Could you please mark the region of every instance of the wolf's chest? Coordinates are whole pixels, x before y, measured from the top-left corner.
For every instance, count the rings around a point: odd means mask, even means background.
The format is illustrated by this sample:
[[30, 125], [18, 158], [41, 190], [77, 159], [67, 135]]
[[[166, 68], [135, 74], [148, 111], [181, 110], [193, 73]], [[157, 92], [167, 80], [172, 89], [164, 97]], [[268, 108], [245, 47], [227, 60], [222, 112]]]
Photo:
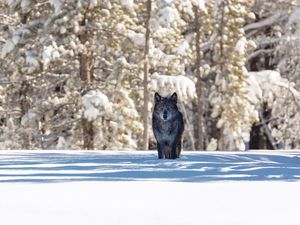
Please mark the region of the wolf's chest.
[[168, 122], [164, 122], [162, 121], [158, 124], [157, 129], [154, 129], [154, 132], [157, 140], [159, 141], [168, 142], [172, 142], [174, 139], [176, 135], [176, 128], [175, 124], [170, 123]]

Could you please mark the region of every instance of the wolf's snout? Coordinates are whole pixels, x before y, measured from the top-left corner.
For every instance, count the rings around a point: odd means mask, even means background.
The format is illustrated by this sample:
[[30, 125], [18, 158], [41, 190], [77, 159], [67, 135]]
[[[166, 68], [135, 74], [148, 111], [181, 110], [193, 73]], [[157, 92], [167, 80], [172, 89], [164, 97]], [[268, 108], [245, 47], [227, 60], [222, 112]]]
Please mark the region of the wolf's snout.
[[166, 109], [163, 113], [163, 119], [167, 119], [167, 112]]

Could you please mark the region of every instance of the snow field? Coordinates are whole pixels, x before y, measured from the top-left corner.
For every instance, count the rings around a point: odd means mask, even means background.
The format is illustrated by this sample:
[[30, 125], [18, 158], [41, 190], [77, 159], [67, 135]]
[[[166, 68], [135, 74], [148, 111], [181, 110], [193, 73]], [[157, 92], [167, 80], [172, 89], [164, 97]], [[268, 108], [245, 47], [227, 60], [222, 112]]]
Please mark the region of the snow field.
[[149, 225], [157, 224], [208, 225], [299, 225], [300, 199], [300, 151], [213, 152], [183, 152], [182, 158], [177, 160], [158, 160], [154, 151], [144, 152], [80, 151], [0, 151], [0, 199], [1, 225], [46, 225], [50, 224], [77, 225]]
[[237, 225], [271, 224], [276, 225], [299, 225], [300, 197], [299, 193], [300, 183], [287, 183], [277, 182], [273, 183], [257, 182], [201, 183], [159, 182], [97, 182], [52, 183], [36, 184], [2, 184], [0, 190], [1, 201], [0, 205], [1, 215], [1, 224], [6, 225], [28, 224], [33, 225], [49, 224], [79, 225], [114, 224], [131, 225], [176, 224]]

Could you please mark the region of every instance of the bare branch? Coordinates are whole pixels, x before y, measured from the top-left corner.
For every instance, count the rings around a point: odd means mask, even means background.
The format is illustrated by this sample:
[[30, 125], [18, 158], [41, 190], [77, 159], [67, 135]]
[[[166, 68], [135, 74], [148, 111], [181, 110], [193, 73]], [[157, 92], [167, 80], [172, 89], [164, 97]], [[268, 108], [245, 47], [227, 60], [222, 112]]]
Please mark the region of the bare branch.
[[265, 27], [270, 26], [274, 24], [278, 23], [283, 20], [287, 18], [288, 17], [288, 13], [285, 11], [280, 11], [267, 18], [254, 23], [249, 24], [244, 27], [245, 32], [248, 31], [255, 29], [259, 29]]
[[270, 54], [274, 52], [274, 49], [259, 49], [259, 50], [254, 52], [250, 54], [247, 58], [248, 61], [251, 60], [251, 59], [256, 57], [261, 54]]
[[259, 117], [262, 122], [262, 125], [264, 129], [265, 133], [267, 137], [270, 142], [271, 145], [274, 150], [276, 150], [277, 149], [274, 138], [273, 137], [271, 133], [270, 129], [267, 125], [267, 122], [265, 121], [261, 111], [259, 113]]

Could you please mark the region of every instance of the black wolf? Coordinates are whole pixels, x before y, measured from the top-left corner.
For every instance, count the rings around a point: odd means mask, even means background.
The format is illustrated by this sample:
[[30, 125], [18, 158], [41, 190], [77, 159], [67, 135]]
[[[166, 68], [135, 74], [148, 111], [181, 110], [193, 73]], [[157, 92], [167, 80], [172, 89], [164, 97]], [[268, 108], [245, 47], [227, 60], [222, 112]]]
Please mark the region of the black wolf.
[[171, 159], [175, 159], [180, 157], [181, 149], [181, 144], [182, 134], [184, 130], [184, 125], [182, 113], [178, 110], [177, 105], [177, 94], [175, 93], [169, 97], [162, 97], [157, 93], [155, 93], [154, 98], [155, 104], [153, 113], [152, 124], [154, 135], [156, 139], [157, 143], [158, 157], [160, 159], [164, 158]]

